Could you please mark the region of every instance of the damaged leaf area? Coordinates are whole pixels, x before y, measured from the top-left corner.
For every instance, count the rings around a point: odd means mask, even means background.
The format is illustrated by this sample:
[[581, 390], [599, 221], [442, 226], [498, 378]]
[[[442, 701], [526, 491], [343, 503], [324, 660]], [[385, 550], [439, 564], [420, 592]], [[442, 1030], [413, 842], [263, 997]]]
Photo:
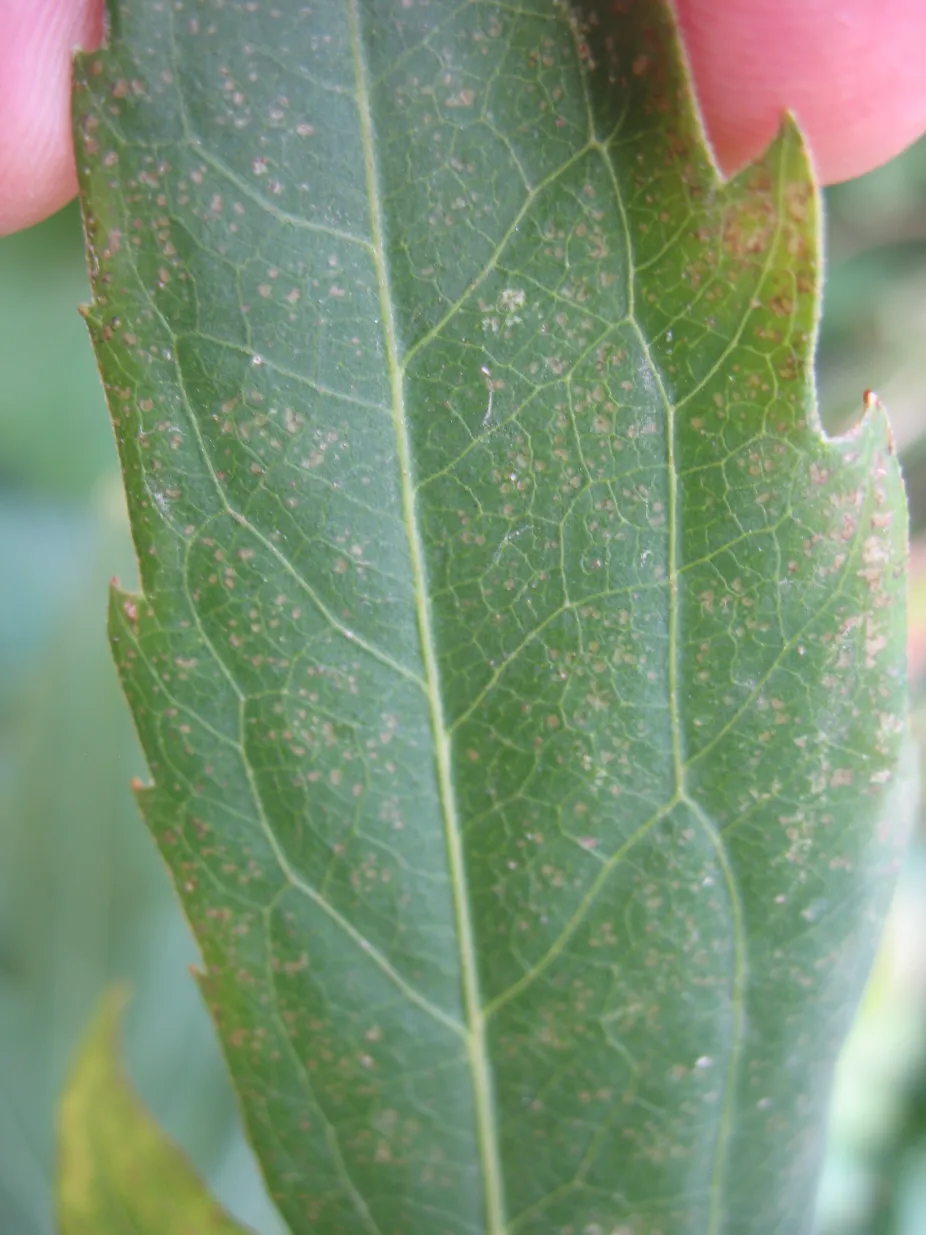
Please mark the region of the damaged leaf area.
[[833, 1062], [867, 973], [902, 837], [894, 780], [904, 721], [905, 500], [884, 417], [875, 400], [851, 439], [825, 441], [815, 412], [812, 359], [818, 284], [818, 201], [798, 132], [788, 123], [762, 162], [722, 184], [703, 144], [667, 11], [639, 0], [572, 8], [551, 2], [336, 0], [118, 0], [108, 49], [78, 61], [74, 115], [94, 299], [88, 315], [124, 469], [143, 592], [112, 596], [112, 644], [153, 778], [138, 796], [203, 950], [203, 984], [268, 1184], [294, 1235], [748, 1235], [809, 1232]]

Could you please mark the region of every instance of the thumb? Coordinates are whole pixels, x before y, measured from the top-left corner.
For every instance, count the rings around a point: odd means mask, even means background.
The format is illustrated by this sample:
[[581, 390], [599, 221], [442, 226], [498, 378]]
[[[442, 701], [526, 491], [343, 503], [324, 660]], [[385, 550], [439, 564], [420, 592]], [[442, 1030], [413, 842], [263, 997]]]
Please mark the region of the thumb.
[[758, 154], [773, 139], [785, 108], [795, 113], [808, 139], [818, 175], [825, 184], [860, 175], [893, 157], [926, 131], [926, 4], [921, 0], [673, 0], [693, 71], [705, 123], [720, 165], [727, 172], [735, 171]]
[[0, 235], [34, 224], [66, 203], [77, 189], [70, 123], [71, 56], [77, 47], [94, 48], [102, 37], [102, 0], [0, 0]]

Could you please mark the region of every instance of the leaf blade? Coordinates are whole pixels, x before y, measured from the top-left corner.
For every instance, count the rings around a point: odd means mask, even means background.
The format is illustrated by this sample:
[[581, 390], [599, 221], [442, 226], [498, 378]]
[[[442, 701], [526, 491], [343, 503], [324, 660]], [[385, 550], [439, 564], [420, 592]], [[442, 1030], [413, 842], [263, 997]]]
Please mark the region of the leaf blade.
[[[126, 195], [162, 201], [136, 259], [105, 258], [119, 282], [119, 316], [146, 325], [148, 354], [128, 339], [110, 356], [101, 312], [96, 323], [109, 386], [131, 488], [146, 599], [114, 598], [116, 651], [156, 781], [143, 807], [178, 880], [207, 957], [207, 988], [264, 1166], [294, 1230], [432, 1229], [544, 1230], [575, 1223], [761, 1230], [806, 1225], [815, 1164], [800, 1137], [821, 1133], [829, 1063], [811, 1052], [800, 1011], [840, 1033], [858, 988], [845, 973], [871, 946], [848, 907], [858, 897], [877, 918], [884, 864], [869, 832], [881, 820], [901, 729], [903, 504], [885, 430], [873, 414], [852, 443], [820, 440], [808, 375], [814, 326], [816, 203], [798, 138], [787, 126], [763, 164], [720, 187], [702, 145], [664, 14], [635, 5], [620, 15], [471, 5], [407, 10], [328, 5], [305, 27], [288, 7], [275, 10], [292, 63], [274, 67], [257, 19], [237, 12], [219, 57], [202, 34], [132, 10], [123, 82], [138, 76], [140, 146], [112, 137]], [[132, 210], [96, 178], [91, 238], [132, 234]], [[252, 141], [250, 133], [250, 79], [272, 122]], [[771, 1173], [757, 1152], [775, 1126], [779, 1160]], [[120, 90], [116, 129], [137, 109]], [[280, 1094], [301, 1093], [302, 1120]], [[828, 934], [801, 950], [818, 919]]]

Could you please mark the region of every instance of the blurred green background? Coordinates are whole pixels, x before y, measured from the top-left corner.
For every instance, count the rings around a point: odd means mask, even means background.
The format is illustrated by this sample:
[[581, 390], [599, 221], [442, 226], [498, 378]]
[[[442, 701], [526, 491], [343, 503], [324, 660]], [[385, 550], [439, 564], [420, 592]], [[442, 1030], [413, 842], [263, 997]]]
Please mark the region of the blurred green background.
[[[0, 1231], [7, 1235], [51, 1235], [53, 1228], [54, 1109], [72, 1054], [105, 985], [128, 978], [135, 994], [126, 1032], [129, 1065], [142, 1094], [230, 1209], [263, 1235], [281, 1233], [238, 1125], [235, 1103], [188, 969], [197, 957], [165, 874], [137, 816], [128, 781], [145, 770], [115, 678], [105, 638], [106, 584], [113, 575], [131, 585], [134, 575], [112, 438], [88, 340], [75, 306], [88, 298], [78, 215], [73, 206], [29, 233], [0, 240], [0, 792]], [[863, 389], [876, 388], [890, 409], [907, 474], [915, 538], [926, 525], [926, 140], [880, 171], [827, 193], [828, 274], [819, 361], [820, 396], [826, 426], [837, 429], [859, 417]], [[820, 1213], [821, 1235], [926, 1234], [926, 846], [923, 827], [911, 851], [874, 981], [841, 1065]], [[916, 546], [911, 610], [911, 661], [916, 700], [926, 658], [926, 551]], [[918, 724], [926, 735], [926, 708]]]

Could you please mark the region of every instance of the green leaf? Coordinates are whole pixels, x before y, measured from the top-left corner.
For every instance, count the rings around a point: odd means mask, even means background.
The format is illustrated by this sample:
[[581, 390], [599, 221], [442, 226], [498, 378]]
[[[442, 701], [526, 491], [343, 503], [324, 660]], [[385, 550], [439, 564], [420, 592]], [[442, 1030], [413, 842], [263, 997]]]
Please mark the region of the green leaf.
[[94, 295], [90, 319], [125, 471], [143, 594], [114, 594], [110, 629], [154, 781], [139, 796], [204, 950], [205, 989], [268, 1183], [295, 1235], [807, 1232], [834, 1059], [866, 976], [904, 828], [893, 794], [904, 713], [904, 498], [885, 420], [876, 400], [849, 439], [822, 439], [810, 373], [818, 289], [818, 202], [799, 135], [789, 122], [762, 163], [723, 185], [709, 161], [664, 9], [644, 2], [590, 6], [360, 0], [183, 6], [130, 0], [113, 11], [111, 49], [78, 62], [76, 122]]
[[228, 1217], [210, 1198], [198, 1176], [147, 1113], [129, 1085], [118, 1062], [118, 1028], [126, 998], [124, 990], [115, 987], [103, 1001], [97, 1020], [82, 1050], [63, 1101], [59, 1136], [60, 1150], [58, 1216], [62, 1235], [244, 1235], [245, 1229]]
[[[0, 1231], [7, 1235], [50, 1235], [54, 1228], [55, 1120], [61, 1092], [102, 991], [119, 979], [130, 982], [134, 1000], [124, 1043], [140, 1093], [158, 1119], [235, 1214], [270, 1235], [264, 1198], [235, 1113], [234, 1097], [207, 1017], [187, 968], [197, 955], [159, 857], [140, 826], [128, 781], [145, 767], [116, 678], [104, 626], [106, 585], [118, 563], [130, 579], [136, 571], [119, 480], [113, 476], [91, 508], [51, 505], [0, 491], [0, 849]], [[36, 421], [33, 433], [55, 449], [48, 426]]]

